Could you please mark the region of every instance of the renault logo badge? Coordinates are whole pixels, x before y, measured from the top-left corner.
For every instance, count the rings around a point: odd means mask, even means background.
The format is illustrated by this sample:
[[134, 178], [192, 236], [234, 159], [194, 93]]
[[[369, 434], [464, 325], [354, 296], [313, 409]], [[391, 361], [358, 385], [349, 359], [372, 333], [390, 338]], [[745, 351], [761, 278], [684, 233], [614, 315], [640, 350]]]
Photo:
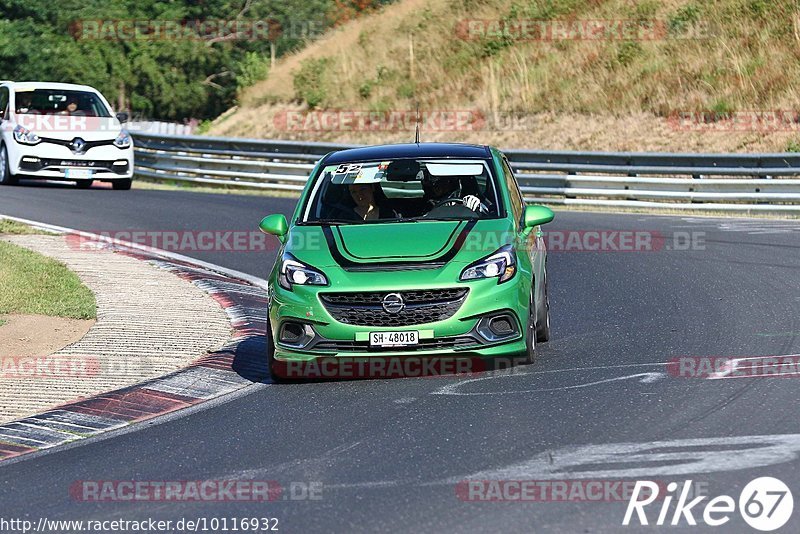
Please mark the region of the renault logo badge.
[[75, 153], [81, 153], [84, 151], [86, 143], [82, 138], [76, 138], [71, 141], [70, 146], [71, 150]]

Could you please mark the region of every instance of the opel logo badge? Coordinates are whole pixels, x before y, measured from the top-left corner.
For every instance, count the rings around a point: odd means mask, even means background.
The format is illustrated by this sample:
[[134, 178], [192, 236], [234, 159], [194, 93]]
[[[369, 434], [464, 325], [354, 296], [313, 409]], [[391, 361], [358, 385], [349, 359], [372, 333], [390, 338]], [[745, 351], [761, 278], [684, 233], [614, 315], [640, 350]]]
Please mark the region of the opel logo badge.
[[86, 143], [83, 139], [79, 138], [74, 138], [70, 144], [71, 149], [75, 153], [83, 153]]
[[405, 303], [402, 297], [399, 293], [389, 293], [383, 298], [382, 302], [382, 306], [384, 310], [388, 313], [392, 314], [396, 314], [402, 311], [405, 307]]

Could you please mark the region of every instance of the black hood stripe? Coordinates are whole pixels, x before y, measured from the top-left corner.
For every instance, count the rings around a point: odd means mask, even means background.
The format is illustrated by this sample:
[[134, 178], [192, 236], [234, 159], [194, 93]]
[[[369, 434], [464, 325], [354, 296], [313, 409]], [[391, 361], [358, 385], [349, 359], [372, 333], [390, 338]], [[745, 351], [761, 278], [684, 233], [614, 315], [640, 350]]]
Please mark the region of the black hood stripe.
[[[418, 261], [437, 261], [431, 258], [442, 253], [446, 249], [453, 239], [453, 237], [459, 230], [459, 228], [463, 228], [462, 223], [454, 225], [453, 230], [442, 247], [436, 251], [421, 258], [424, 258]], [[362, 260], [368, 260], [369, 258], [362, 257], [352, 253], [346, 246], [346, 242], [343, 235], [342, 236], [341, 228], [337, 226], [336, 230], [339, 236], [339, 241], [344, 252], [350, 256], [350, 257]], [[394, 258], [401, 259], [405, 256], [384, 256], [387, 258]]]
[[470, 219], [456, 238], [451, 248], [439, 257], [432, 259], [425, 259], [417, 261], [387, 261], [358, 263], [346, 258], [339, 249], [331, 227], [327, 225], [322, 225], [322, 230], [332, 257], [343, 269], [354, 271], [367, 271], [438, 268], [442, 266], [453, 259], [461, 249], [468, 235], [477, 223], [477, 219]]

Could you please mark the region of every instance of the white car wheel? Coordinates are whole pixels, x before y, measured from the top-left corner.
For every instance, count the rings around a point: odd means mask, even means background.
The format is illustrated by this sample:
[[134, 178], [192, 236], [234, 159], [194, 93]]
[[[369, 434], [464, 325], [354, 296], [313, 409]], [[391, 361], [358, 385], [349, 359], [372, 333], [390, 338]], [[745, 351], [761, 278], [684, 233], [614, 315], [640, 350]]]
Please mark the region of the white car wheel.
[[17, 178], [10, 173], [8, 155], [7, 149], [4, 144], [0, 144], [0, 185], [15, 185], [17, 182]]

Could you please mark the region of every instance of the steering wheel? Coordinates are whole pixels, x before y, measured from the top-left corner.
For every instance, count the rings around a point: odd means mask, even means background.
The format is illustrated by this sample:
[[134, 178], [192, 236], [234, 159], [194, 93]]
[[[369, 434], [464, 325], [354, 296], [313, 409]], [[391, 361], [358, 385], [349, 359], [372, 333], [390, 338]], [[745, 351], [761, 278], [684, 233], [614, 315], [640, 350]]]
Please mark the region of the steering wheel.
[[428, 211], [432, 211], [437, 208], [450, 204], [460, 204], [465, 207], [465, 201], [461, 198], [455, 197], [453, 198], [448, 198], [435, 203], [433, 207]]

